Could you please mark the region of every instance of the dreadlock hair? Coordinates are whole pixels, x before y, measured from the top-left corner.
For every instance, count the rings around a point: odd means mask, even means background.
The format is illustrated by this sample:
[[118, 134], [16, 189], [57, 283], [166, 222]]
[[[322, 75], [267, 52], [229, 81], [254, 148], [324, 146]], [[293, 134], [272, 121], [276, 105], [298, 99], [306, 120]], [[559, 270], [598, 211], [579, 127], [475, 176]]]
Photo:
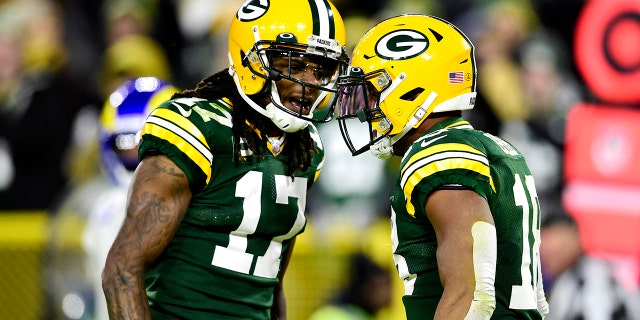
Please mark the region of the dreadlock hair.
[[[232, 127], [234, 147], [234, 157], [235, 161], [248, 160], [246, 156], [241, 155], [240, 141], [243, 137], [252, 153], [251, 157], [261, 160], [268, 149], [266, 144], [267, 140], [265, 136], [267, 127], [271, 120], [261, 115], [245, 102], [238, 92], [232, 77], [228, 72], [227, 68], [200, 81], [194, 89], [189, 89], [173, 94], [172, 99], [190, 97], [211, 100], [226, 98], [230, 100], [232, 107]], [[293, 177], [294, 170], [306, 171], [310, 166], [313, 155], [316, 151], [314, 142], [309, 133], [310, 129], [306, 128], [297, 132], [287, 133], [287, 148], [284, 148], [281, 155], [288, 159], [287, 175]], [[261, 132], [263, 139], [255, 132], [254, 128]]]

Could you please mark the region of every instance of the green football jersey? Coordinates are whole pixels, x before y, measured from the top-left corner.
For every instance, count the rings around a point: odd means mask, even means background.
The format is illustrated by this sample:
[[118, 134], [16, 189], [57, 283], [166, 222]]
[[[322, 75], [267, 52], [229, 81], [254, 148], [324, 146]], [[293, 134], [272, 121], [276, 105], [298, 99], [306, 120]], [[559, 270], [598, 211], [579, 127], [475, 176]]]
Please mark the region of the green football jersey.
[[488, 201], [495, 224], [497, 235], [497, 263], [495, 277], [496, 308], [491, 319], [541, 319], [537, 306], [537, 300], [544, 297], [541, 292], [541, 275], [539, 259], [540, 234], [539, 229], [539, 206], [533, 178], [523, 157], [512, 145], [497, 137], [474, 129], [468, 122], [460, 118], [452, 118], [433, 127], [413, 143], [402, 159], [392, 199], [392, 239], [395, 263], [405, 287], [404, 303], [408, 320], [419, 319], [432, 319], [443, 291], [439, 276], [436, 253], [437, 241], [434, 229], [425, 212], [425, 205], [428, 195], [437, 188], [447, 185], [460, 185], [475, 191]]
[[[282, 255], [294, 237], [303, 231], [306, 221], [304, 214], [307, 192], [317, 177], [324, 159], [324, 151], [315, 127], [309, 124], [309, 129], [317, 147], [310, 169], [305, 172], [296, 171], [294, 179], [286, 175], [287, 160], [284, 154], [274, 155], [272, 145], [262, 160], [234, 160], [234, 147], [232, 131], [231, 106], [222, 100], [210, 101], [192, 98], [167, 101], [150, 114], [143, 128], [139, 152], [142, 157], [148, 150], [156, 150], [172, 159], [184, 172], [189, 180], [192, 193], [192, 200], [174, 237], [166, 249], [149, 269], [146, 275], [147, 292], [154, 319], [269, 319], [274, 289], [277, 284], [282, 261]], [[251, 151], [243, 147], [247, 145], [241, 141], [242, 155], [249, 155]], [[287, 148], [286, 139], [281, 148]]]

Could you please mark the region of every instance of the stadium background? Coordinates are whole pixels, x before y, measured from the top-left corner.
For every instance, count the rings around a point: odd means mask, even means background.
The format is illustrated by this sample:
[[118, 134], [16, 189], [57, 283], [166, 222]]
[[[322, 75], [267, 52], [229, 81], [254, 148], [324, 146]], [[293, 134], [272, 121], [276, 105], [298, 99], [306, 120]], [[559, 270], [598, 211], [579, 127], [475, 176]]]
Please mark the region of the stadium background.
[[[628, 19], [611, 46], [597, 36], [611, 31], [611, 22], [628, 13], [634, 18], [640, 15], [638, 0], [553, 1], [547, 0], [370, 1], [364, 5], [357, 1], [334, 1], [343, 15], [349, 31], [348, 45], [352, 45], [365, 30], [381, 18], [405, 12], [419, 12], [440, 15], [459, 25], [476, 44], [480, 77], [487, 80], [478, 87], [481, 98], [471, 119], [477, 127], [506, 137], [521, 147], [534, 164], [545, 211], [565, 210], [577, 217], [584, 230], [584, 243], [590, 253], [610, 259], [618, 268], [620, 277], [631, 290], [637, 290], [639, 280], [640, 240], [640, 169], [627, 159], [637, 159], [640, 135], [636, 128], [640, 103], [639, 77], [640, 23], [638, 19]], [[153, 46], [143, 41], [132, 43], [108, 43], [107, 35], [91, 36], [106, 29], [93, 26], [82, 32], [88, 22], [107, 24], [128, 9], [151, 27], [152, 19], [166, 15], [146, 12], [127, 0], [94, 1], [0, 0], [0, 34], [21, 15], [10, 16], [12, 5], [19, 3], [39, 14], [53, 13], [65, 26], [57, 38], [44, 38], [32, 29], [21, 34], [29, 44], [24, 54], [27, 65], [34, 71], [50, 68], [56, 71], [62, 63], [94, 87], [98, 97], [120, 79], [116, 77], [125, 69], [140, 66], [122, 56], [146, 52], [151, 64], [135, 71], [169, 74], [179, 87], [190, 87], [209, 72], [225, 66], [226, 24], [239, 1], [144, 1], [147, 5], [159, 4], [156, 9], [172, 4], [177, 24], [183, 35], [176, 43], [167, 29], [149, 27], [149, 35], [166, 51], [151, 59]], [[346, 283], [347, 258], [354, 252], [363, 251], [394, 272], [386, 217], [389, 182], [395, 163], [384, 166], [370, 158], [346, 161], [336, 129], [327, 125], [321, 132], [328, 150], [326, 170], [309, 200], [309, 226], [298, 242], [285, 283], [291, 319], [304, 319]], [[69, 259], [82, 255], [80, 236], [84, 222], [81, 216], [57, 212], [51, 209], [4, 209], [0, 215], [0, 319], [53, 319], [47, 289], [50, 278], [50, 252], [56, 250]], [[71, 153], [65, 162], [71, 187], [78, 186], [95, 172], [98, 161], [90, 141], [69, 137]], [[533, 79], [521, 80], [521, 76], [549, 67], [562, 76], [556, 92], [552, 93], [553, 111], [534, 109], [546, 92]], [[595, 50], [577, 45], [576, 26], [584, 8], [595, 3], [603, 5], [584, 31], [599, 41]], [[402, 319], [401, 285], [394, 273], [393, 302], [381, 319]], [[558, 121], [567, 126], [567, 137], [554, 138], [551, 128], [539, 135], [531, 124], [545, 123], [549, 127]], [[621, 123], [609, 139], [600, 142], [593, 132], [607, 121]], [[577, 62], [606, 65], [617, 58], [616, 68], [582, 71]], [[366, 185], [358, 184], [364, 177], [376, 179]], [[616, 170], [602, 170], [611, 162]], [[593, 147], [600, 151], [600, 157], [593, 156]], [[85, 136], [93, 137], [89, 129]]]

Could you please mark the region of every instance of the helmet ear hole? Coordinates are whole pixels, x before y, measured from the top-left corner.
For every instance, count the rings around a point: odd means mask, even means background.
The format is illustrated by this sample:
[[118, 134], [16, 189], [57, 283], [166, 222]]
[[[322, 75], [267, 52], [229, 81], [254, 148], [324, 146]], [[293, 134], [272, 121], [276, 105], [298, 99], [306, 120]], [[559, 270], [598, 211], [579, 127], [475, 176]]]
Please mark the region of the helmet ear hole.
[[242, 49], [240, 52], [240, 57], [241, 63], [243, 67], [247, 67], [249, 63], [248, 62], [246, 58], [246, 55], [244, 51]]
[[418, 87], [409, 91], [402, 95], [399, 99], [407, 101], [414, 101], [421, 93], [425, 91], [425, 89], [420, 87]]

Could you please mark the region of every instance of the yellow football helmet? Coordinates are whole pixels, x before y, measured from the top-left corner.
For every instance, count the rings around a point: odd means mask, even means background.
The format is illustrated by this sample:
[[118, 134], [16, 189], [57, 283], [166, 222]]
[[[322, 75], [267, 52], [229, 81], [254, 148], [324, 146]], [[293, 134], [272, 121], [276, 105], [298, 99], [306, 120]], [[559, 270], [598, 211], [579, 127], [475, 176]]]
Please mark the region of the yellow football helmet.
[[[475, 101], [476, 70], [473, 45], [463, 32], [445, 20], [428, 15], [408, 14], [391, 18], [381, 22], [366, 32], [355, 47], [348, 72], [339, 78], [338, 117], [343, 137], [354, 156], [362, 153], [368, 149], [381, 158], [387, 158], [391, 155], [393, 143], [401, 139], [410, 129], [418, 127], [431, 113], [472, 109]], [[354, 123], [368, 126], [366, 140], [355, 141], [364, 137], [358, 137], [355, 130], [350, 129]]]
[[[231, 24], [229, 35], [229, 72], [233, 76], [239, 91], [244, 100], [257, 111], [269, 118], [284, 131], [292, 132], [305, 128], [309, 121], [326, 122], [332, 118], [338, 76], [347, 67], [348, 57], [345, 51], [346, 36], [343, 20], [334, 5], [326, 0], [302, 1], [280, 0], [248, 0], [239, 9]], [[309, 113], [294, 112], [286, 108], [280, 100], [275, 83], [282, 79], [286, 79], [321, 92], [313, 101], [305, 101]], [[247, 96], [270, 92], [272, 103], [265, 107], [258, 105]], [[310, 83], [293, 76], [296, 71], [311, 71], [318, 83]], [[310, 68], [308, 64], [302, 66], [291, 64], [292, 58], [313, 58], [316, 63]], [[272, 62], [272, 58], [289, 58], [289, 66], [276, 68]], [[313, 110], [329, 106], [319, 115], [313, 115]]]

